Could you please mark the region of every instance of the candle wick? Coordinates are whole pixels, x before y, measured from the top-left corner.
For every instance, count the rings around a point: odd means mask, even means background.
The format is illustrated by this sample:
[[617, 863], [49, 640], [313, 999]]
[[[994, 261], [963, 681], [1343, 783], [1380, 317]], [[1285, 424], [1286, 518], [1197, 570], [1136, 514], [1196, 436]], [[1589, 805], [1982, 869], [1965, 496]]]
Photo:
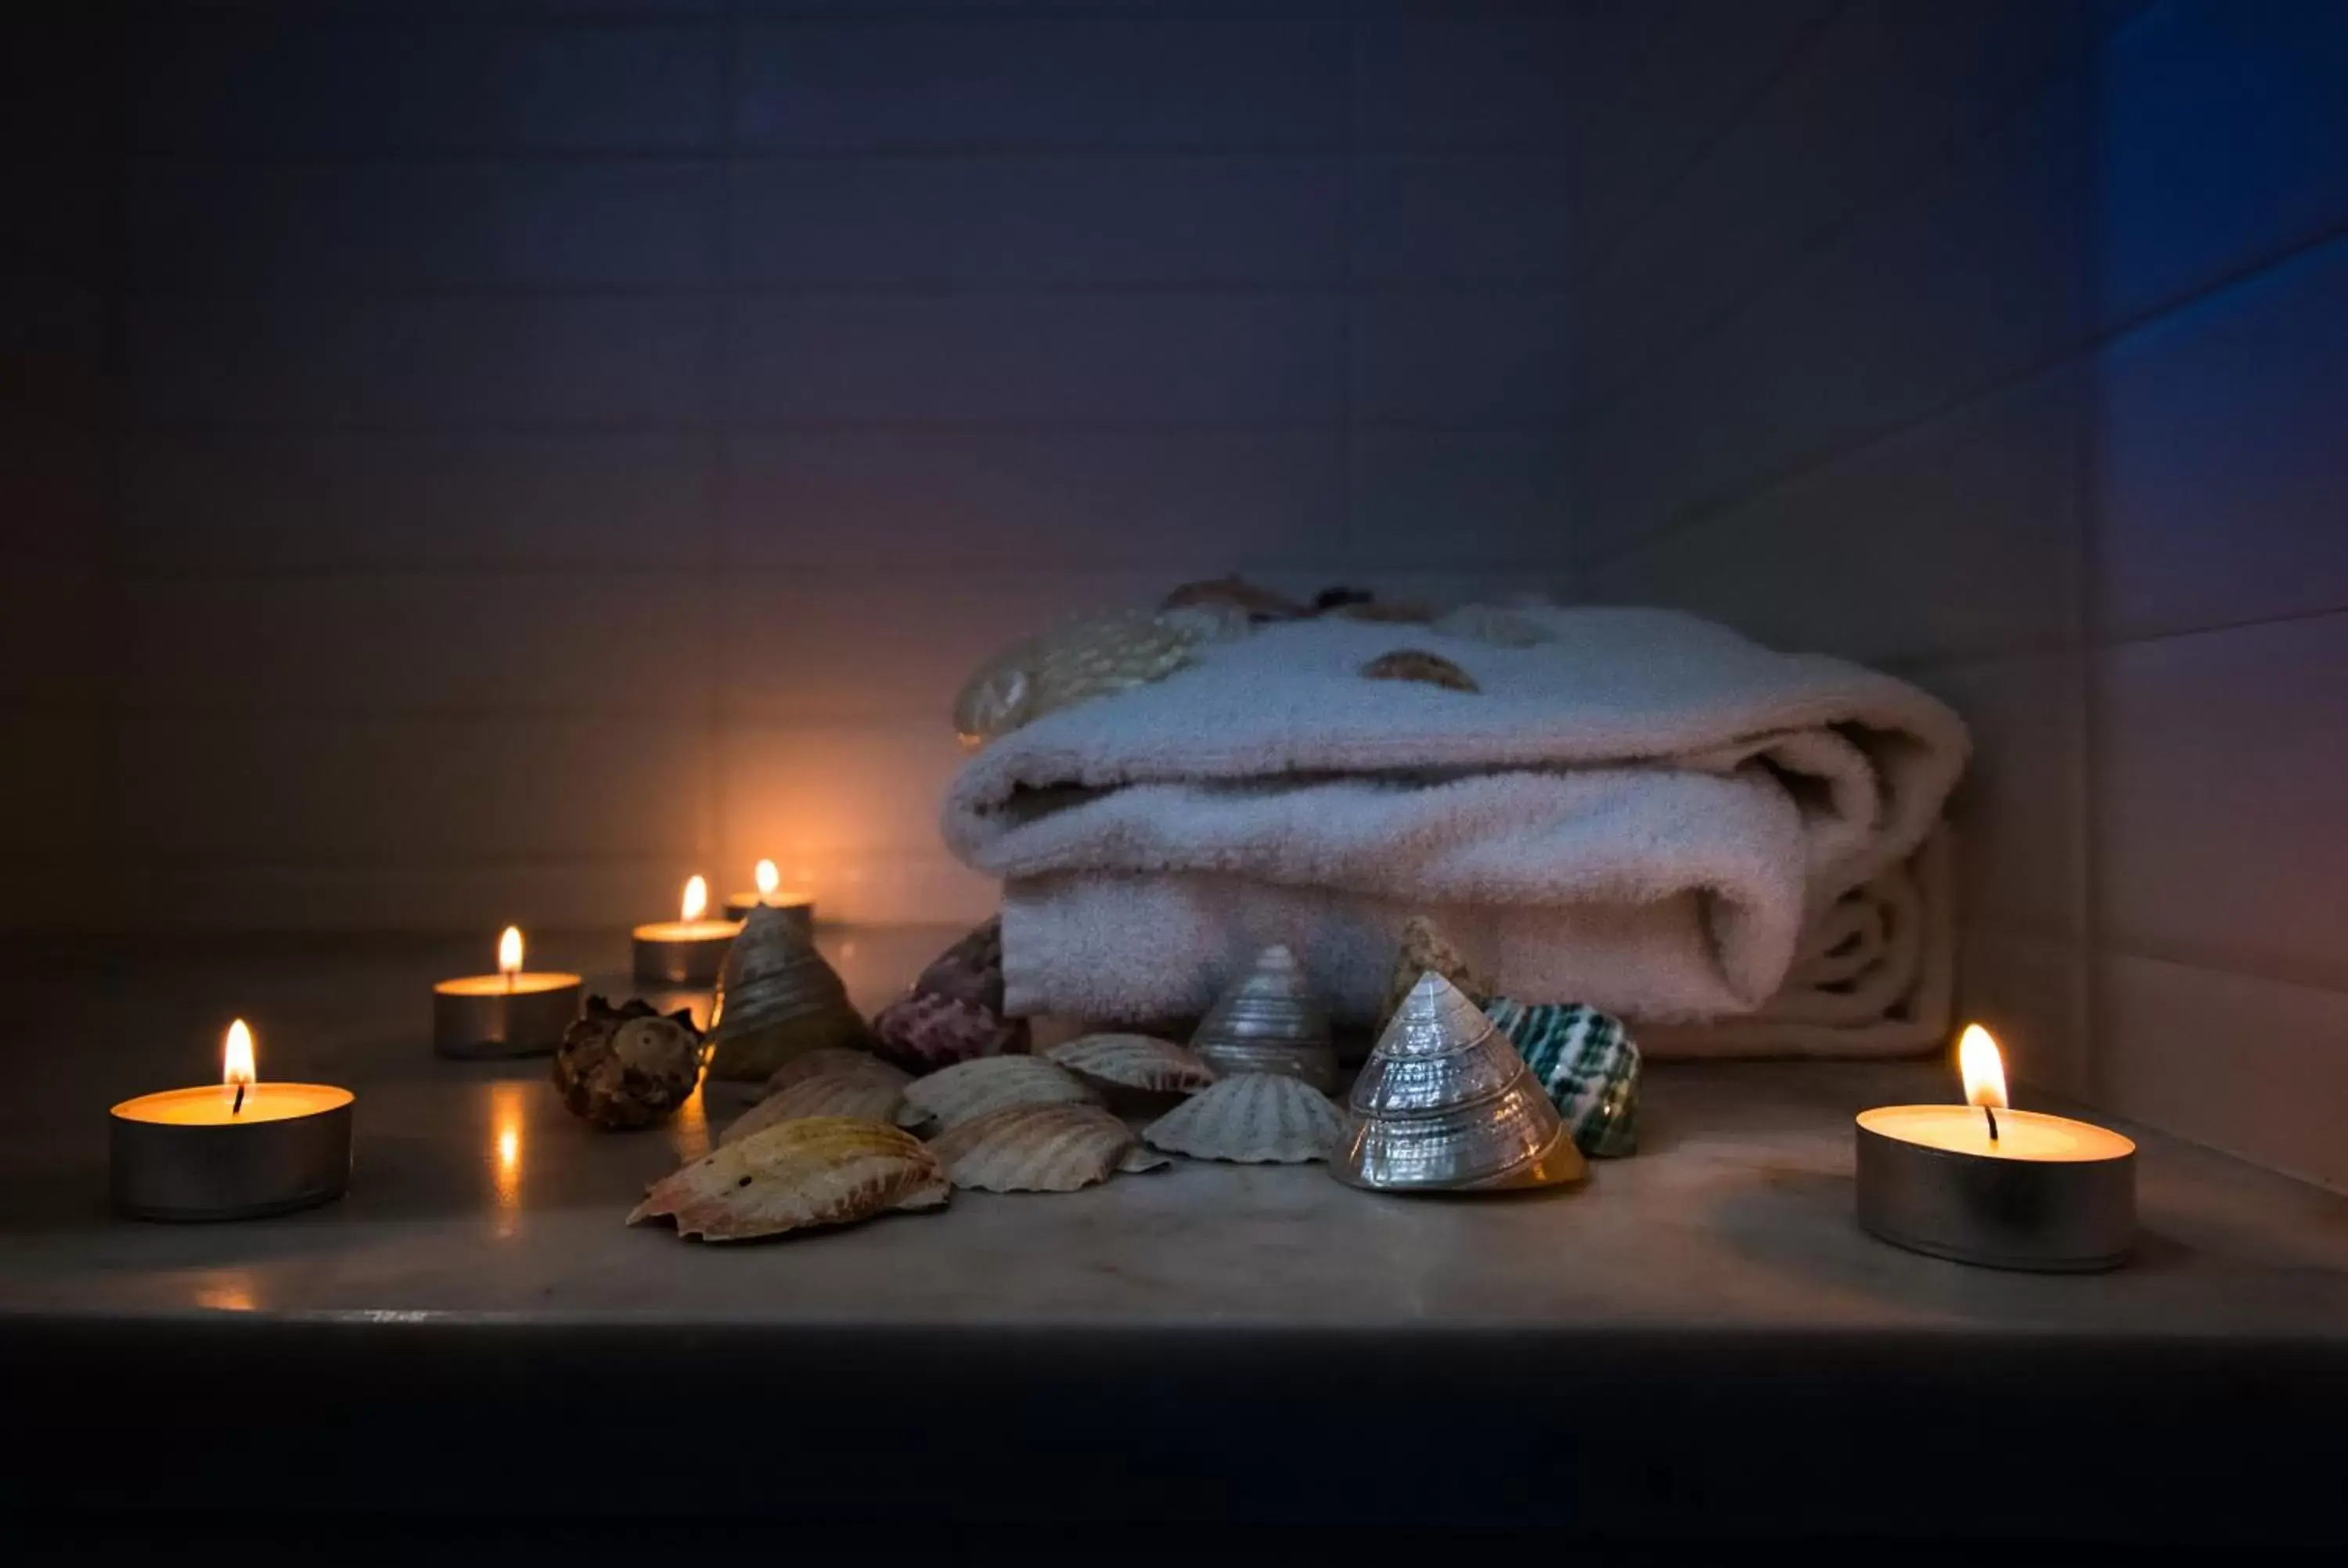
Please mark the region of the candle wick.
[[1992, 1143], [1996, 1143], [2000, 1136], [1998, 1122], [1993, 1107], [1985, 1103], [1982, 1107], [1988, 1124], [1989, 1138]]
[[245, 1095], [247, 1085], [240, 1081], [236, 1086], [236, 1090], [232, 1110], [232, 1116], [241, 1114], [241, 1110]]

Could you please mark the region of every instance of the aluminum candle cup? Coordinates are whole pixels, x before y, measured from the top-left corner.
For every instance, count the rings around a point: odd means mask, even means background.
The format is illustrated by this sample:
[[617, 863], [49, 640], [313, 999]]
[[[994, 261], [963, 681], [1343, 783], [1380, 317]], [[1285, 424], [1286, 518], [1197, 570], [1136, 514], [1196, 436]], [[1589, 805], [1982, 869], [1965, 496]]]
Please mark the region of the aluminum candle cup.
[[332, 1200], [345, 1193], [350, 1174], [354, 1096], [343, 1088], [300, 1083], [251, 1083], [237, 1107], [235, 1085], [203, 1086], [140, 1097], [111, 1107], [109, 1160], [111, 1197], [116, 1209], [136, 1218], [172, 1221], [232, 1220], [281, 1214]]
[[811, 895], [784, 889], [770, 896], [745, 892], [728, 896], [723, 907], [726, 918], [736, 922], [746, 919], [752, 911], [761, 907], [779, 908], [799, 927], [804, 934], [812, 935], [815, 906]]
[[1978, 1106], [1920, 1105], [1876, 1108], [1857, 1117], [1857, 1198], [1859, 1221], [1871, 1235], [1911, 1250], [1969, 1264], [2039, 1272], [2087, 1272], [2113, 1268], [2127, 1261], [2136, 1232], [2135, 1144], [2119, 1133], [2066, 1118], [2010, 1109], [1993, 1112], [1999, 1136], [1990, 1138], [1990, 1113]]
[[558, 1048], [565, 1030], [580, 1011], [582, 981], [578, 975], [548, 972], [476, 976], [441, 981], [434, 986], [434, 1050], [441, 1056], [463, 1060], [509, 1058], [551, 1053]]
[[708, 987], [716, 984], [728, 949], [742, 927], [737, 921], [704, 918], [707, 902], [706, 882], [697, 874], [687, 879], [681, 900], [679, 919], [639, 926], [633, 928], [633, 978], [642, 984]]

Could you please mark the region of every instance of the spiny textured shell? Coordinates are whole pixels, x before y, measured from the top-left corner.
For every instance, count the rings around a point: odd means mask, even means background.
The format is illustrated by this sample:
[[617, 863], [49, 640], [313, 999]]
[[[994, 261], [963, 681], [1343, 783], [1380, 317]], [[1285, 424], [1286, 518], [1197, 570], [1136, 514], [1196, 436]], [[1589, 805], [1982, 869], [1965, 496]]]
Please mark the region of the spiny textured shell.
[[1098, 1106], [1078, 1103], [1012, 1106], [958, 1122], [935, 1136], [928, 1146], [957, 1187], [998, 1192], [1072, 1192], [1104, 1181], [1117, 1172], [1135, 1142], [1135, 1134], [1120, 1119]]
[[628, 1217], [631, 1225], [656, 1217], [674, 1217], [680, 1235], [715, 1241], [742, 1240], [859, 1221], [891, 1210], [936, 1207], [951, 1199], [952, 1184], [928, 1148], [901, 1130], [875, 1122], [828, 1117], [788, 1121], [720, 1149], [661, 1180]]
[[1365, 678], [1420, 682], [1462, 692], [1477, 692], [1479, 689], [1473, 678], [1453, 661], [1433, 653], [1418, 650], [1402, 650], [1383, 654], [1365, 664], [1359, 672]]
[[567, 1109], [598, 1127], [617, 1130], [646, 1126], [675, 1112], [692, 1094], [702, 1072], [703, 1038], [691, 1025], [689, 1011], [664, 1017], [638, 999], [614, 1009], [600, 997], [590, 997], [584, 1016], [570, 1023], [551, 1063], [551, 1078]]
[[781, 1066], [766, 1081], [766, 1091], [770, 1096], [804, 1079], [819, 1076], [859, 1076], [901, 1088], [911, 1080], [909, 1073], [867, 1050], [833, 1047], [811, 1050]]
[[1000, 1013], [1004, 1003], [1004, 988], [1000, 917], [990, 919], [971, 930], [932, 961], [916, 979], [911, 989], [916, 993], [951, 997]]
[[858, 1071], [837, 1071], [806, 1076], [772, 1093], [736, 1119], [720, 1136], [720, 1145], [731, 1143], [786, 1121], [816, 1116], [843, 1117], [892, 1123], [903, 1103], [903, 1080], [890, 1081]]
[[1432, 972], [1444, 977], [1479, 1005], [1493, 994], [1493, 981], [1468, 959], [1430, 918], [1415, 915], [1405, 922], [1380, 1016], [1382, 1022], [1392, 1019], [1422, 974]]
[[1073, 1075], [1049, 1061], [1031, 1056], [999, 1056], [957, 1064], [912, 1081], [904, 1091], [906, 1103], [899, 1120], [908, 1125], [932, 1121], [948, 1126], [1012, 1106], [1094, 1102], [1093, 1092]]
[[1266, 1073], [1248, 1073], [1224, 1079], [1150, 1123], [1142, 1135], [1154, 1147], [1202, 1159], [1244, 1163], [1298, 1163], [1325, 1159], [1344, 1132], [1344, 1115], [1324, 1094], [1292, 1076]]
[[873, 1019], [872, 1030], [876, 1050], [893, 1061], [916, 1072], [928, 1072], [960, 1062], [1000, 1055], [1024, 1044], [1027, 1032], [1025, 1020], [1008, 1020], [986, 1006], [951, 996], [916, 991], [891, 1003]]
[[1210, 1086], [1217, 1078], [1214, 1071], [1208, 1063], [1186, 1047], [1152, 1036], [1130, 1033], [1098, 1033], [1082, 1036], [1047, 1049], [1045, 1056], [1090, 1083], [1159, 1093], [1192, 1093]]
[[1050, 712], [1086, 700], [1159, 679], [1184, 664], [1204, 636], [1200, 628], [1178, 616], [1132, 609], [1074, 620], [1006, 649], [983, 666], [962, 690], [954, 704], [954, 727], [966, 743], [978, 743], [1008, 733]]

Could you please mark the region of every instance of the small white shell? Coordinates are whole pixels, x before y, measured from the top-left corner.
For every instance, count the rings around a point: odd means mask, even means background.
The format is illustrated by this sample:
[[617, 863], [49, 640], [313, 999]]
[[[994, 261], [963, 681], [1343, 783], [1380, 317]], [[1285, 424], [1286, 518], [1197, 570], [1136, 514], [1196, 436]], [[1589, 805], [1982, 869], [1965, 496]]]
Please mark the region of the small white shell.
[[1132, 1033], [1099, 1033], [1082, 1036], [1047, 1049], [1043, 1055], [1093, 1085], [1157, 1093], [1194, 1093], [1214, 1083], [1215, 1070], [1190, 1050], [1158, 1037]]
[[1010, 1106], [1091, 1102], [1096, 1098], [1074, 1075], [1049, 1061], [1027, 1055], [1003, 1055], [958, 1063], [914, 1081], [904, 1089], [904, 1106], [896, 1118], [901, 1125], [913, 1126], [933, 1121], [947, 1126]]
[[852, 1069], [804, 1075], [767, 1096], [735, 1120], [719, 1137], [719, 1145], [726, 1145], [785, 1121], [814, 1116], [827, 1116], [893, 1122], [903, 1103], [902, 1074], [898, 1083]]
[[1298, 1079], [1282, 1074], [1254, 1072], [1228, 1077], [1151, 1122], [1142, 1135], [1154, 1147], [1196, 1158], [1244, 1163], [1298, 1163], [1326, 1159], [1344, 1133], [1344, 1114], [1324, 1094]]
[[1098, 1106], [1081, 1103], [1015, 1105], [965, 1120], [939, 1133], [928, 1146], [955, 1186], [1001, 1193], [1075, 1191], [1105, 1181], [1118, 1171], [1135, 1144], [1135, 1135], [1123, 1121]]

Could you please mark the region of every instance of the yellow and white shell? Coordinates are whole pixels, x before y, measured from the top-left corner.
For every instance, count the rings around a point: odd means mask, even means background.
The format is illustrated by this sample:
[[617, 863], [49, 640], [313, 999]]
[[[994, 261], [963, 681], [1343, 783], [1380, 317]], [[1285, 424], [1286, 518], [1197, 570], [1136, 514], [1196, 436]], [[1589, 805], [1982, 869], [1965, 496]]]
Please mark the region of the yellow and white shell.
[[876, 1122], [831, 1117], [790, 1120], [715, 1151], [655, 1184], [627, 1220], [632, 1225], [657, 1216], [674, 1218], [679, 1235], [715, 1242], [744, 1240], [860, 1221], [891, 1210], [932, 1208], [948, 1203], [953, 1188], [942, 1168], [922, 1143], [901, 1130]]
[[909, 1127], [932, 1122], [948, 1126], [1012, 1106], [1095, 1102], [1096, 1097], [1078, 1079], [1053, 1062], [1035, 1056], [1004, 1055], [961, 1062], [914, 1081], [904, 1089], [904, 1105], [897, 1119]]
[[1195, 648], [1208, 638], [1209, 629], [1196, 618], [1141, 610], [1126, 610], [1072, 620], [1003, 651], [981, 667], [958, 693], [953, 712], [955, 728], [966, 745], [980, 745], [1056, 711], [1100, 696], [1160, 679], [1188, 662]]

